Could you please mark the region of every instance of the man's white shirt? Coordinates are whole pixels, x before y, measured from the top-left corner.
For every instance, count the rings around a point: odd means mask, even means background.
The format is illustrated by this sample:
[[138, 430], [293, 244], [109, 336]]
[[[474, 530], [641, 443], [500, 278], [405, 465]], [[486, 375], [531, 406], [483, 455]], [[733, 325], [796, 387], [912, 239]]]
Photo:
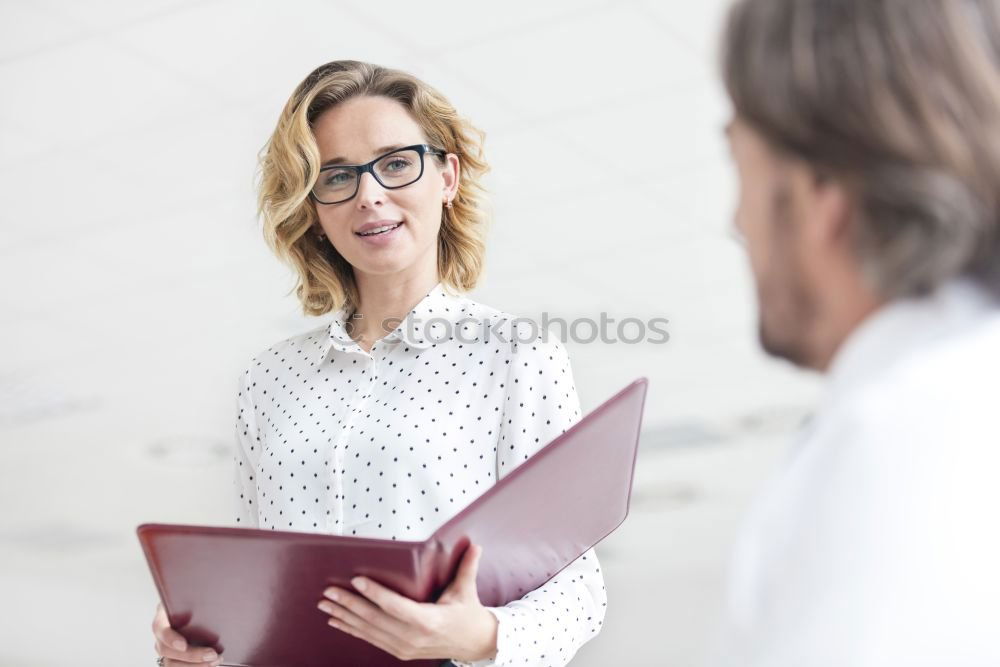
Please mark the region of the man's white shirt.
[[963, 280], [946, 285], [927, 297], [894, 301], [865, 320], [836, 353], [824, 401], [779, 470], [759, 497], [746, 522], [733, 559], [726, 621], [718, 662], [725, 665], [782, 667], [935, 665], [957, 667], [1000, 665], [1000, 306], [973, 283]]

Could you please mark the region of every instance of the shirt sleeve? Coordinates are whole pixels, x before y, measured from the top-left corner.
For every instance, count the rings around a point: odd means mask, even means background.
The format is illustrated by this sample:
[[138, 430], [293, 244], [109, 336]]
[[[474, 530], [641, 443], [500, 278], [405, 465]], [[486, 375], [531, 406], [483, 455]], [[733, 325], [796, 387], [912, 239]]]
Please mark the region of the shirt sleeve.
[[258, 527], [257, 496], [257, 488], [255, 478], [255, 463], [259, 455], [259, 437], [257, 431], [252, 395], [251, 362], [239, 377], [236, 404], [234, 467], [234, 480], [236, 524], [240, 527]]
[[[464, 667], [541, 666], [561, 666], [567, 664], [583, 644], [598, 634], [603, 624], [607, 601], [602, 571], [594, 550], [590, 549], [542, 586], [503, 606], [487, 608], [498, 618], [497, 654], [493, 659], [474, 662], [453, 662]], [[537, 451], [580, 419], [581, 413], [568, 356], [564, 347], [555, 337], [515, 343], [507, 378], [506, 397], [497, 450], [498, 480], [503, 478]]]

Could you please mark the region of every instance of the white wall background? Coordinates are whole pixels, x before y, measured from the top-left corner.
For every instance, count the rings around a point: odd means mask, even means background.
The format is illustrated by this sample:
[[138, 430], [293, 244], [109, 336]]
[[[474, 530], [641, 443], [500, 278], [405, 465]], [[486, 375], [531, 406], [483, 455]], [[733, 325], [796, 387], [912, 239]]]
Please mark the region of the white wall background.
[[741, 249], [727, 234], [736, 189], [721, 131], [729, 110], [716, 75], [716, 43], [727, 0], [444, 2], [165, 0], [0, 0], [0, 350], [0, 666], [152, 665], [150, 622], [156, 596], [133, 530], [141, 522], [229, 523], [235, 382], [250, 353], [319, 323], [298, 313], [290, 272], [269, 255], [254, 217], [252, 182], [256, 157], [292, 88], [314, 67], [335, 58], [354, 58], [407, 69], [434, 85], [486, 132], [495, 217], [485, 280], [472, 297], [508, 311], [534, 317], [668, 317], [671, 340], [665, 345], [568, 344], [583, 405], [587, 411], [638, 374], [652, 380], [631, 518], [599, 547], [611, 601], [604, 633], [581, 651], [574, 665], [694, 665], [704, 653], [720, 610], [726, 551], [753, 490], [781, 453], [785, 437], [815, 400], [816, 380], [764, 359], [756, 349], [753, 289]]

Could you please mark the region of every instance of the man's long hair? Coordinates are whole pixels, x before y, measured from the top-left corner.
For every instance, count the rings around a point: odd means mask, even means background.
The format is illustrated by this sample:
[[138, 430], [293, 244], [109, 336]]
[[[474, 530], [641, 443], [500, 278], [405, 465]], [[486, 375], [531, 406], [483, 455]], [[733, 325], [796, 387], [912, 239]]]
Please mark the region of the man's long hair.
[[971, 276], [1000, 296], [1000, 3], [996, 0], [739, 0], [730, 12], [723, 48], [723, 76], [737, 115], [765, 137], [776, 150], [802, 159], [845, 184], [856, 206], [852, 237], [857, 255], [872, 286], [885, 298], [923, 293], [956, 276]]

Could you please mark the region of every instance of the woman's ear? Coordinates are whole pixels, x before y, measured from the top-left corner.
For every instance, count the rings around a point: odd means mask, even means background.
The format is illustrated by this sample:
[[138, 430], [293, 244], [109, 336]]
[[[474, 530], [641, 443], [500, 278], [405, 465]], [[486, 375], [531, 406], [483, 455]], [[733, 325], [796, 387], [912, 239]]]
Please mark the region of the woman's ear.
[[447, 201], [453, 200], [457, 193], [460, 180], [460, 164], [458, 156], [453, 153], [448, 153], [445, 158], [445, 162], [442, 173], [444, 182], [443, 195], [443, 199]]

